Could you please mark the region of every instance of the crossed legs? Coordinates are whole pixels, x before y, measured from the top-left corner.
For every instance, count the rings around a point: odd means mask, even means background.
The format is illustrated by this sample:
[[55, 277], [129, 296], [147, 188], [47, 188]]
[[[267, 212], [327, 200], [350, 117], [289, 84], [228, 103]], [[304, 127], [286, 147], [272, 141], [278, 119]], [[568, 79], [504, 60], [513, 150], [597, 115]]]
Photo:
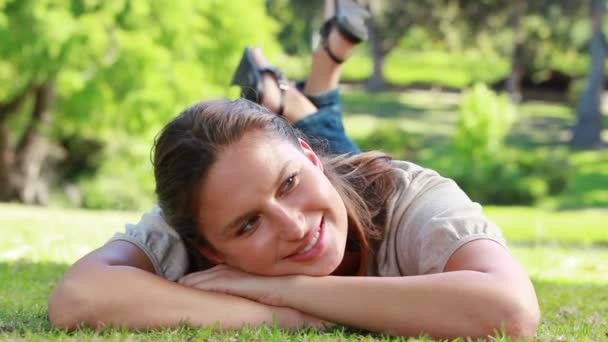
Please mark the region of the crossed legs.
[[[312, 66], [305, 85], [301, 91], [292, 86], [286, 91], [284, 115], [290, 122], [295, 123], [317, 112], [319, 108], [307, 97], [313, 97], [327, 92], [337, 88], [342, 72], [342, 65], [335, 62], [331, 59], [323, 47], [320, 44], [314, 51], [312, 57]], [[277, 112], [280, 104], [280, 93], [276, 81], [271, 74], [263, 73], [264, 81], [264, 97], [261, 104], [273, 111]], [[343, 37], [335, 27], [333, 27], [328, 37], [328, 43], [335, 55], [345, 60], [355, 45]], [[262, 67], [271, 65], [258, 47], [252, 50], [253, 58], [257, 65]], [[333, 16], [334, 7], [331, 0], [327, 0], [324, 15], [326, 20]]]

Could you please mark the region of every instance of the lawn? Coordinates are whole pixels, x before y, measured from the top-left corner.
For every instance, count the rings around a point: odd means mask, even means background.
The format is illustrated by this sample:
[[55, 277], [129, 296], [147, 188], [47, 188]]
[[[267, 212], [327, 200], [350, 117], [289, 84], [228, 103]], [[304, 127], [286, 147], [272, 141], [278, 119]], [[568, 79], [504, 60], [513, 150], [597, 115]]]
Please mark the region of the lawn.
[[[71, 333], [55, 330], [48, 324], [46, 302], [53, 285], [74, 260], [103, 243], [116, 231], [121, 230], [125, 223], [136, 221], [140, 213], [57, 209], [3, 204], [0, 208], [0, 234], [4, 237], [0, 243], [0, 340], [77, 340], [88, 339], [127, 340], [131, 341], [228, 339], [233, 340], [282, 340], [286, 339], [376, 341], [387, 340], [382, 336], [355, 332], [340, 328], [326, 333], [309, 332], [293, 335], [273, 328], [241, 331], [236, 333], [217, 334], [205, 329], [182, 329], [132, 333], [113, 329], [99, 334], [87, 330]], [[584, 216], [576, 211], [560, 212], [556, 219], [551, 212], [542, 209], [491, 207], [485, 212], [503, 228], [513, 253], [531, 274], [539, 296], [543, 317], [538, 333], [539, 340], [547, 341], [566, 340], [601, 340], [608, 331], [608, 251], [606, 234], [601, 234], [600, 222], [608, 222], [608, 211], [588, 210]], [[576, 238], [571, 234], [572, 222], [579, 222], [578, 235], [587, 238]]]
[[[406, 85], [419, 84], [431, 84], [442, 87], [453, 88], [461, 88], [469, 86], [477, 82], [494, 83], [508, 76], [510, 64], [507, 59], [494, 55], [484, 55], [478, 51], [458, 52], [434, 51], [416, 51], [395, 49], [386, 58], [384, 69], [387, 82], [394, 84]], [[356, 48], [354, 55], [349, 58], [349, 62], [344, 65], [344, 73], [342, 79], [348, 82], [358, 82], [365, 81], [373, 72], [373, 61], [365, 54], [368, 48], [365, 44]], [[282, 69], [290, 79], [302, 79], [309, 73], [310, 63], [310, 55], [294, 56], [279, 55], [272, 58], [276, 65]]]

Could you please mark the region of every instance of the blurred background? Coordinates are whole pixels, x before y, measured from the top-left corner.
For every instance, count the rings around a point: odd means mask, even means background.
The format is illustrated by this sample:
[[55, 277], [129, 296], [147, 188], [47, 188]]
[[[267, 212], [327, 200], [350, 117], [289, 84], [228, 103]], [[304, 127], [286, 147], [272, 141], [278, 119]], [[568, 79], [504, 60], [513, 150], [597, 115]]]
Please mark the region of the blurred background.
[[[473, 199], [483, 204], [485, 214], [501, 227], [513, 254], [532, 276], [543, 314], [537, 337], [541, 341], [604, 341], [608, 333], [608, 233], [608, 182], [606, 70], [606, 0], [366, 0], [372, 14], [370, 40], [360, 45], [345, 65], [341, 87], [346, 131], [364, 149], [383, 149], [399, 159], [410, 160], [455, 179]], [[308, 73], [312, 49], [318, 45], [323, 0], [0, 0], [0, 251], [0, 340], [41, 340], [58, 335], [48, 322], [47, 299], [52, 287], [73, 262], [104, 243], [127, 222], [134, 222], [156, 202], [150, 152], [156, 133], [181, 110], [202, 99], [239, 96], [239, 89], [228, 85], [245, 45], [262, 46], [269, 60], [285, 71], [291, 79], [301, 79]], [[86, 341], [98, 335], [84, 331], [66, 338]], [[129, 332], [121, 340], [132, 340]]]
[[[430, 0], [424, 1], [366, 0], [372, 14], [370, 40], [360, 46], [344, 66], [343, 87], [346, 131], [365, 149], [384, 149], [396, 158], [414, 161], [455, 179], [474, 199], [484, 204], [531, 206], [553, 209], [607, 208], [608, 204], [608, 158], [605, 152], [607, 118], [604, 98], [606, 41], [605, 1], [539, 0]], [[318, 42], [318, 31], [322, 23], [322, 0], [156, 1], [126, 0], [0, 0], [0, 201], [80, 208], [134, 210], [148, 209], [155, 201], [150, 149], [157, 131], [182, 109], [201, 99], [238, 96], [238, 90], [227, 86], [245, 45], [262, 46], [269, 59], [295, 80], [308, 73], [311, 52]]]

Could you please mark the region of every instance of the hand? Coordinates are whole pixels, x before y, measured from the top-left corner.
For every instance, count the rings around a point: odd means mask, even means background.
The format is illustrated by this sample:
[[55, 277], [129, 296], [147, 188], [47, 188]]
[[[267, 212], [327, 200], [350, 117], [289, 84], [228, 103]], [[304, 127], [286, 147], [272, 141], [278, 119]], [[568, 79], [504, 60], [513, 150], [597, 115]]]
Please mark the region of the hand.
[[281, 296], [279, 290], [286, 290], [288, 276], [282, 277], [273, 277], [261, 276], [247, 273], [225, 265], [219, 265], [204, 271], [191, 273], [178, 280], [180, 284], [202, 290], [224, 293], [249, 299], [264, 304], [268, 305], [276, 316], [276, 322], [279, 327], [292, 330], [308, 327], [323, 330], [330, 328], [335, 324], [310, 315], [293, 308], [285, 306], [285, 302]]
[[325, 321], [302, 312], [288, 307], [278, 307], [275, 309], [276, 315], [276, 323], [278, 327], [291, 330], [296, 330], [308, 327], [320, 330], [327, 330], [336, 324], [326, 321]]
[[286, 282], [287, 277], [273, 277], [261, 276], [247, 273], [225, 265], [219, 265], [204, 271], [191, 273], [179, 279], [178, 283], [191, 287], [202, 290], [224, 293], [249, 299], [261, 303], [274, 306], [285, 306], [285, 303], [280, 294], [280, 290], [285, 290]]

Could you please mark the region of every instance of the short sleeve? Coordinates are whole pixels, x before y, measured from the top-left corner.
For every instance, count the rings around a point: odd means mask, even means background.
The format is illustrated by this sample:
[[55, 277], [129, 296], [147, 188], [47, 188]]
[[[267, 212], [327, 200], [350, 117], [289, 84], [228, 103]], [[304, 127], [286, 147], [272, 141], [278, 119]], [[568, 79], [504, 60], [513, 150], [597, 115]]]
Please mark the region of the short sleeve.
[[397, 172], [400, 178], [398, 189], [388, 205], [388, 217], [385, 237], [378, 252], [378, 271], [392, 275], [416, 275], [442, 272], [450, 257], [457, 249], [468, 242], [479, 239], [487, 239], [492, 240], [506, 247], [506, 243], [499, 227], [483, 215], [482, 208], [479, 204], [472, 201], [458, 186], [455, 182], [438, 174], [434, 171], [411, 163], [399, 162]]
[[175, 281], [184, 275], [188, 269], [189, 263], [185, 246], [176, 231], [167, 224], [159, 207], [155, 206], [152, 210], [144, 214], [137, 224], [127, 224], [126, 229], [124, 233], [116, 233], [109, 241], [123, 240], [130, 242], [136, 245], [146, 254], [153, 264], [156, 274], [171, 281]]

